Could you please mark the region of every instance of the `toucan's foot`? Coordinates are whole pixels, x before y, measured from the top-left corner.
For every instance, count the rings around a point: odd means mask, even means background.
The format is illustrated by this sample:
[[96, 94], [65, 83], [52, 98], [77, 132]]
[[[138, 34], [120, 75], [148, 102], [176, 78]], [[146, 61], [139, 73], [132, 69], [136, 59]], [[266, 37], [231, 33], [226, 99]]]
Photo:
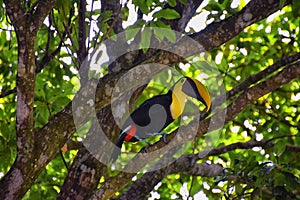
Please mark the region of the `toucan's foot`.
[[146, 154], [147, 152], [148, 145], [149, 147], [151, 144], [145, 140], [140, 138], [139, 139], [139, 140], [146, 144], [148, 144], [144, 147], [143, 147], [141, 151], [145, 152]]
[[162, 135], [161, 140], [166, 144], [168, 144], [168, 142], [166, 138], [166, 133], [163, 132], [161, 135]]
[[150, 135], [154, 136], [161, 135], [162, 136], [161, 139], [166, 145], [168, 142], [166, 139], [166, 133], [164, 132], [159, 132], [157, 133], [153, 133]]
[[141, 149], [141, 152], [147, 153], [147, 149], [149, 145], [146, 146]]

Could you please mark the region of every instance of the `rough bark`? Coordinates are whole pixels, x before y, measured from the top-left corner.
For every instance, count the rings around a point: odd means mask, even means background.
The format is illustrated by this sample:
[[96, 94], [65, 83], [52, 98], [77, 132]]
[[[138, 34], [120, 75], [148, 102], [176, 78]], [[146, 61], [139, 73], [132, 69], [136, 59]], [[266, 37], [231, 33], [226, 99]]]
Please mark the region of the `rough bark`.
[[17, 146], [17, 157], [13, 165], [10, 170], [0, 182], [0, 196], [5, 199], [20, 199], [33, 184], [40, 171], [35, 169], [36, 164], [38, 160], [35, 154], [35, 143], [34, 124], [33, 110], [34, 100], [35, 76], [35, 51], [34, 46], [36, 38], [36, 34], [39, 27], [55, 3], [53, 0], [39, 2], [34, 8], [30, 9], [30, 11], [35, 11], [34, 13], [25, 11], [20, 2], [15, 0], [5, 1], [7, 13], [16, 32], [18, 45], [18, 61], [16, 90], [17, 94], [17, 111], [16, 124]]
[[[68, 176], [66, 178], [59, 194], [58, 199], [65, 199], [69, 198], [74, 199], [88, 199], [93, 193], [96, 189], [99, 183], [101, 176], [108, 178], [108, 172], [106, 166], [98, 161], [85, 147], [82, 147], [77, 154], [69, 170]], [[111, 136], [118, 136], [116, 134], [119, 130], [118, 126], [114, 122], [113, 117], [110, 106], [107, 106], [98, 113], [98, 121], [94, 122], [102, 124], [102, 129]], [[91, 128], [87, 135], [88, 139], [93, 140], [98, 130]], [[83, 168], [86, 172], [82, 173]]]

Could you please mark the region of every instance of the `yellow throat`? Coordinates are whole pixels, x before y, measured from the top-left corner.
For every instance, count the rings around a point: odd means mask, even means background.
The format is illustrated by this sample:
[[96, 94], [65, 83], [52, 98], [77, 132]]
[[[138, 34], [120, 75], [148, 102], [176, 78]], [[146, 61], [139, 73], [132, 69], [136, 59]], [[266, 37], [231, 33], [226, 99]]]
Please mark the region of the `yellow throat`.
[[184, 81], [179, 81], [181, 82], [177, 83], [173, 89], [172, 94], [172, 102], [170, 107], [172, 118], [175, 119], [179, 117], [183, 112], [187, 96], [186, 94], [182, 92], [182, 86]]

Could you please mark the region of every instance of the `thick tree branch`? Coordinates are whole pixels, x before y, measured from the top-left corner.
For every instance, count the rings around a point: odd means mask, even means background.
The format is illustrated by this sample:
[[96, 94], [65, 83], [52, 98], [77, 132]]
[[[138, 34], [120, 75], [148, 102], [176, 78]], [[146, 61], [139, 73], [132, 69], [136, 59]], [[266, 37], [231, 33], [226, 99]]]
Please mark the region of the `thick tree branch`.
[[[214, 156], [226, 153], [233, 150], [242, 149], [251, 149], [255, 147], [260, 147], [264, 149], [273, 148], [276, 142], [271, 142], [277, 138], [272, 138], [274, 139], [258, 141], [240, 142], [234, 143], [227, 146], [220, 147], [207, 150], [198, 154], [190, 155], [182, 155], [180, 158], [170, 165], [156, 171], [148, 172], [141, 176], [138, 180], [131, 184], [127, 191], [123, 193], [118, 199], [145, 199], [157, 184], [166, 176], [170, 174], [177, 173], [184, 173], [189, 174], [195, 176], [210, 177], [214, 177], [220, 175], [223, 171], [223, 167], [220, 165], [208, 165], [207, 163], [197, 164], [197, 161], [205, 157]], [[286, 151], [293, 152], [300, 152], [300, 146], [286, 145]]]
[[100, 178], [103, 173], [103, 165], [95, 158], [84, 148], [81, 148], [78, 152], [75, 159], [72, 164], [69, 170], [68, 174], [57, 198], [62, 200], [67, 199], [71, 199], [75, 200], [86, 199], [90, 196], [97, 187], [97, 182], [98, 184]]
[[24, 23], [25, 20], [21, 20], [24, 18], [25, 14], [25, 12], [22, 6], [21, 5], [20, 1], [16, 0], [5, 0], [4, 2], [6, 6], [6, 10], [9, 17], [11, 21], [11, 22], [14, 26], [18, 26], [18, 24], [23, 23]]
[[42, 24], [44, 20], [48, 15], [51, 10], [57, 1], [58, 0], [42, 0], [40, 1], [39, 1], [36, 8], [34, 14], [33, 12], [32, 18], [34, 26], [33, 28], [37, 31]]
[[116, 199], [120, 200], [133, 199], [145, 199], [157, 184], [166, 176], [170, 174], [183, 173], [195, 176], [210, 177], [214, 177], [222, 174], [223, 170], [224, 170], [222, 166], [218, 164], [209, 164], [205, 163], [197, 164], [197, 156], [193, 155], [184, 155], [179, 158], [173, 163], [166, 167], [156, 171], [148, 172], [144, 174], [130, 186], [126, 192], [122, 193], [122, 195]]
[[[24, 13], [22, 9], [19, 9], [20, 3], [15, 1], [5, 1], [7, 12], [10, 18], [15, 29], [18, 41], [18, 56], [17, 79], [16, 83], [17, 99], [16, 125], [17, 145], [17, 158], [19, 166], [17, 166], [21, 169], [21, 165], [27, 164], [32, 158], [32, 152], [34, 141], [33, 134], [34, 136], [34, 129], [33, 106], [34, 99], [35, 77], [34, 46], [36, 34], [30, 35], [30, 18]], [[25, 175], [26, 168], [22, 170], [21, 174]], [[28, 160], [25, 162], [23, 161]]]
[[[89, 152], [84, 146], [78, 153], [75, 158], [69, 171], [69, 173], [65, 180], [64, 184], [58, 197], [58, 199], [65, 199], [69, 198], [76, 199], [87, 199], [91, 196], [98, 186], [101, 175], [107, 177], [109, 176], [104, 174], [108, 174], [107, 169], [105, 165], [99, 162], [93, 155], [95, 155], [95, 152]], [[112, 135], [117, 135], [116, 133], [120, 131], [117, 125], [112, 123], [114, 122], [112, 112], [110, 106], [107, 106], [99, 112], [97, 117], [99, 121], [94, 122], [101, 124], [103, 131]], [[99, 131], [96, 126], [92, 126], [87, 135], [86, 140], [92, 140], [98, 141], [97, 136], [97, 132]], [[95, 173], [85, 173], [83, 178], [82, 175], [82, 169], [87, 169], [91, 172], [97, 172]], [[102, 144], [97, 144], [100, 148]], [[95, 149], [96, 152], [102, 151]]]
[[110, 11], [112, 12], [111, 18], [112, 19], [107, 22], [110, 27], [116, 34], [122, 32], [123, 30], [122, 22], [122, 18], [121, 5], [119, 0], [112, 0], [110, 1], [101, 1], [101, 11], [102, 13]]
[[[245, 28], [250, 25], [267, 17], [280, 9], [281, 1], [279, 0], [266, 1], [264, 0], [252, 0], [239, 12], [224, 20], [210, 24], [202, 31], [198, 33], [191, 35], [192, 38], [198, 41], [203, 45], [206, 50], [213, 49], [210, 47], [217, 47], [239, 34]], [[287, 5], [291, 3], [291, 0], [287, 0], [283, 5]], [[212, 31], [217, 30], [219, 31]]]
[[7, 13], [16, 32], [18, 44], [18, 62], [16, 88], [17, 88], [16, 126], [17, 144], [17, 157], [13, 165], [10, 170], [0, 182], [0, 196], [6, 199], [21, 199], [27, 190], [31, 187], [41, 170], [35, 171], [35, 163], [37, 160], [35, 156], [34, 146], [36, 138], [34, 136], [34, 121], [33, 110], [34, 100], [35, 78], [35, 49], [34, 49], [37, 31], [44, 19], [50, 11], [55, 1], [42, 1], [42, 14], [33, 16], [31, 13], [25, 13], [19, 1], [13, 0], [5, 1]]

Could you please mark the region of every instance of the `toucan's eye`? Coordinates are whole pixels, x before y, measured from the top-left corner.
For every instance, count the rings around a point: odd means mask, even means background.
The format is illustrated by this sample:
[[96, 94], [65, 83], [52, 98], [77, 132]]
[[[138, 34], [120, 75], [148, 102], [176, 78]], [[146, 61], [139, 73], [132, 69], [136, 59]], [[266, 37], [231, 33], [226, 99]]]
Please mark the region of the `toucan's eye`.
[[181, 81], [179, 82], [184, 83], [185, 81], [185, 79], [181, 79]]

